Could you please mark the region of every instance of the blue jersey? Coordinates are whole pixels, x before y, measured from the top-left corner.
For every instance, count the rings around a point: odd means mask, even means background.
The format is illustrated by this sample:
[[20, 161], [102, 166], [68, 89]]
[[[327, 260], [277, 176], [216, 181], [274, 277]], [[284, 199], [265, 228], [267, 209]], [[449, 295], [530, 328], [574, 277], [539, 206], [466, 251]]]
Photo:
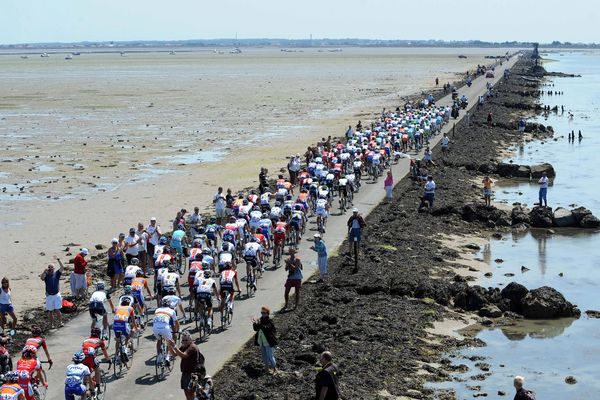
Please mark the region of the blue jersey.
[[82, 364], [72, 364], [67, 367], [66, 371], [65, 388], [79, 388], [80, 385], [85, 384], [86, 379], [90, 376], [90, 370], [86, 365]]

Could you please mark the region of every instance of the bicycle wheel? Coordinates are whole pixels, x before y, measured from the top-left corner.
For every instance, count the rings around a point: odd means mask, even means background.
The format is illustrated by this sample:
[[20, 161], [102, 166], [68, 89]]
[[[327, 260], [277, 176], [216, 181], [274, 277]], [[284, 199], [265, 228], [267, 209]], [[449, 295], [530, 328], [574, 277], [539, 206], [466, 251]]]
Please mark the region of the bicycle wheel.
[[114, 377], [115, 379], [119, 378], [122, 372], [123, 365], [121, 360], [122, 358], [121, 356], [120, 345], [118, 349], [115, 353], [113, 360], [113, 371]]
[[39, 386], [37, 385], [33, 387], [34, 400], [45, 400], [46, 396], [47, 390], [44, 386]]
[[186, 269], [186, 265], [187, 263], [183, 260], [183, 256], [181, 255], [179, 255], [179, 264], [177, 269], [180, 275], [182, 275], [185, 273]]
[[164, 361], [163, 361], [159, 363], [158, 360], [158, 352], [155, 359], [155, 375], [157, 380], [159, 381], [164, 379], [165, 375], [165, 370]]
[[99, 394], [97, 390], [95, 390], [95, 399], [98, 400], [104, 400], [106, 393], [106, 381], [105, 372], [101, 370], [101, 381], [99, 386], [100, 386], [101, 391]]

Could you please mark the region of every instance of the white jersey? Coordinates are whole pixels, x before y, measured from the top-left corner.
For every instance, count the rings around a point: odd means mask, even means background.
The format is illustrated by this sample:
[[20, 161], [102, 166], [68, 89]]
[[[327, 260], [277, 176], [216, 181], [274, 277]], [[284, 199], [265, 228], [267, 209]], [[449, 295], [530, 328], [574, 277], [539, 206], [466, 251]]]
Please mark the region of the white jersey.
[[223, 252], [219, 254], [219, 264], [231, 263], [233, 259], [233, 255], [231, 253], [227, 252]]
[[158, 256], [162, 254], [163, 250], [163, 247], [164, 249], [165, 245], [156, 245], [154, 251], [153, 258], [158, 258]]
[[109, 297], [105, 291], [101, 290], [100, 290], [92, 293], [92, 294], [89, 301], [92, 302], [100, 302], [102, 303], [108, 299]]
[[246, 205], [243, 205], [239, 207], [239, 214], [242, 215], [248, 215], [248, 214], [252, 208], [252, 205], [250, 204]]
[[157, 277], [157, 281], [162, 283], [163, 278], [167, 273], [168, 275], [168, 268], [159, 268], [156, 275]]
[[[203, 277], [197, 281], [197, 285], [196, 293], [200, 294], [204, 294], [208, 293], [209, 294], [213, 292], [213, 288], [216, 287], [216, 283], [214, 279], [212, 278], [205, 278]], [[195, 283], [196, 285], [196, 280]]]
[[266, 192], [262, 194], [260, 198], [261, 204], [262, 205], [268, 205], [270, 200], [271, 193], [270, 192]]
[[174, 295], [167, 295], [169, 296], [164, 296], [162, 299], [163, 301], [167, 301], [169, 305], [169, 308], [174, 308], [178, 306], [182, 302], [180, 298], [178, 296]]
[[162, 281], [161, 279], [162, 286], [163, 288], [170, 287], [175, 287], [180, 278], [178, 274], [173, 272], [168, 272], [162, 276]]
[[169, 327], [173, 325], [177, 319], [176, 314], [174, 310], [168, 307], [160, 307], [155, 310], [154, 313], [155, 316], [153, 320], [153, 329], [163, 329]]
[[347, 174], [345, 177], [347, 180], [349, 184], [354, 184], [355, 180], [355, 175], [353, 174]]
[[143, 271], [139, 266], [133, 265], [128, 265], [125, 271], [124, 277], [127, 278], [135, 278], [138, 271], [143, 272]]
[[245, 245], [244, 250], [244, 256], [251, 257], [256, 257], [258, 253], [263, 251], [262, 247], [259, 243], [255, 242], [250, 242]]
[[347, 186], [345, 185], [349, 182], [348, 181], [344, 176], [344, 178], [340, 178], [338, 182], [338, 185], [341, 186]]
[[262, 213], [259, 211], [252, 211], [250, 214], [250, 222], [249, 224], [251, 229], [257, 229], [259, 226], [259, 222], [262, 217]]
[[281, 217], [282, 213], [282, 209], [279, 207], [272, 207], [270, 213], [270, 218], [275, 218], [279, 219]]

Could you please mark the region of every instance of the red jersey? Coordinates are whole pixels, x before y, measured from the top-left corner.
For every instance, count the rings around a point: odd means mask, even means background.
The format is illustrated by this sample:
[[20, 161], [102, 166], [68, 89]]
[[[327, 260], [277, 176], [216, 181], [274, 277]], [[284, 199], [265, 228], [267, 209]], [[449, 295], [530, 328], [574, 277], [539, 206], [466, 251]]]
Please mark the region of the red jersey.
[[40, 337], [32, 337], [28, 339], [27, 339], [25, 343], [25, 346], [32, 346], [36, 347], [36, 349], [42, 348], [47, 350], [47, 345], [44, 338]]
[[30, 382], [31, 378], [34, 378], [35, 372], [41, 370], [41, 364], [38, 359], [34, 358], [27, 359], [21, 358], [17, 363], [17, 370], [19, 374], [18, 381], [19, 385], [26, 390]]

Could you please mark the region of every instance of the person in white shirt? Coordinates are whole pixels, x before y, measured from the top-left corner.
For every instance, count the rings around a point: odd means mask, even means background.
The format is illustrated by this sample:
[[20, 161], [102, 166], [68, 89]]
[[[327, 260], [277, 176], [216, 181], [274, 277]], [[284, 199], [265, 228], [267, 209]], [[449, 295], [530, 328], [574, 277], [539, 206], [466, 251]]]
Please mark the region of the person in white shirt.
[[156, 217], [152, 217], [150, 220], [150, 225], [145, 229], [148, 235], [147, 244], [147, 251], [148, 257], [152, 257], [155, 253], [155, 246], [159, 244], [159, 240], [162, 235], [161, 227], [157, 224]]
[[219, 186], [217, 193], [213, 197], [213, 203], [215, 207], [217, 222], [217, 224], [222, 225], [223, 219], [225, 217], [226, 199], [225, 195], [223, 193], [223, 188]]
[[194, 209], [194, 213], [190, 215], [189, 220], [188, 218], [188, 223], [190, 227], [190, 232], [192, 236], [192, 238], [195, 238], [198, 233], [198, 229], [202, 224], [202, 217], [199, 213], [199, 207], [195, 207]]
[[149, 235], [144, 228], [143, 224], [138, 222], [138, 228], [136, 232], [140, 239], [138, 246], [138, 256], [139, 264], [144, 272], [145, 274], [149, 266], [147, 248]]
[[541, 177], [538, 182], [540, 188], [539, 191], [539, 205], [541, 208], [542, 204], [542, 200], [544, 204], [544, 207], [547, 207], [547, 193], [549, 181], [546, 172], [543, 172]]
[[431, 210], [434, 202], [436, 185], [434, 181], [432, 176], [428, 176], [425, 184], [424, 191], [424, 195], [421, 200], [419, 207], [419, 211], [424, 208], [427, 202], [428, 210]]
[[135, 228], [130, 228], [129, 234], [125, 239], [125, 243], [124, 248], [127, 261], [128, 265], [131, 265], [131, 260], [138, 257], [139, 249], [139, 244], [141, 240], [137, 234]]
[[448, 137], [446, 133], [445, 132], [441, 141], [442, 155], [442, 161], [443, 159], [444, 161], [448, 154], [449, 148], [450, 139]]

